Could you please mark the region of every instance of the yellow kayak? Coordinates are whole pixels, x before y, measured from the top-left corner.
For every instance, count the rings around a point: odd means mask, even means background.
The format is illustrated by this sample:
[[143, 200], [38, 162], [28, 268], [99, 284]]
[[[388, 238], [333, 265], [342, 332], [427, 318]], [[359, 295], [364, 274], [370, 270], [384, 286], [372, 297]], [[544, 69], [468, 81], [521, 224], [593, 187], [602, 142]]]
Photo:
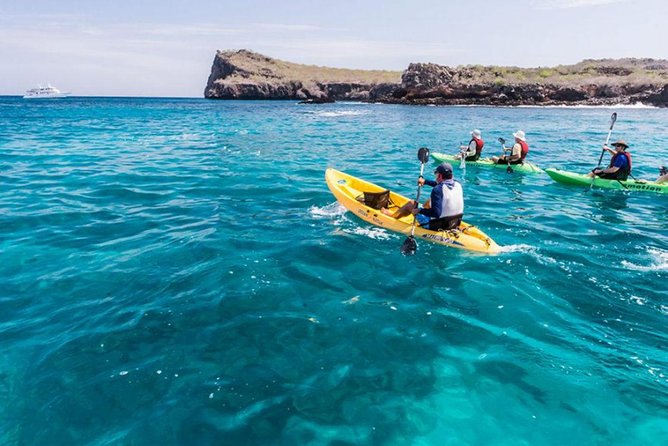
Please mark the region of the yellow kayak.
[[[327, 185], [340, 204], [362, 219], [376, 226], [409, 236], [414, 217], [411, 215], [398, 219], [385, 215], [381, 211], [368, 206], [363, 201], [364, 192], [383, 192], [384, 188], [334, 169], [328, 168], [325, 175]], [[414, 235], [417, 240], [425, 240], [450, 247], [490, 254], [498, 253], [501, 249], [494, 241], [478, 228], [462, 221], [458, 229], [435, 231], [416, 226]], [[394, 192], [389, 191], [389, 209], [394, 210], [406, 203], [410, 199]]]

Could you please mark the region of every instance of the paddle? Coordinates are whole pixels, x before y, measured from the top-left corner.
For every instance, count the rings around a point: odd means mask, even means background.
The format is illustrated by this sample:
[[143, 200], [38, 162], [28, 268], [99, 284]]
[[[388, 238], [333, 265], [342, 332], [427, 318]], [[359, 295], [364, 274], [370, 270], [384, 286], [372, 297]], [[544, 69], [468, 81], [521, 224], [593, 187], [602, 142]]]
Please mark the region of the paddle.
[[[414, 236], [415, 227], [417, 219], [414, 215], [414, 218], [411, 229], [410, 235], [403, 243], [401, 249], [401, 253], [404, 255], [413, 255], [417, 248], [417, 243]], [[424, 165], [428, 162], [429, 158], [429, 149], [425, 147], [418, 149], [417, 156], [421, 163], [420, 172], [420, 177], [424, 176], [423, 175], [424, 169]], [[418, 184], [418, 187], [415, 201], [417, 206], [419, 206], [419, 201], [422, 185]]]
[[[617, 118], [617, 113], [613, 112], [611, 116], [609, 131], [607, 135], [606, 140], [604, 146], [605, 144], [606, 147], [609, 142], [610, 136]], [[597, 164], [597, 165], [595, 169], [601, 168], [600, 167], [605, 150], [603, 147]], [[592, 176], [592, 181], [590, 185], [590, 189], [593, 187], [594, 181], [596, 177], [595, 173], [593, 177]]]
[[[507, 150], [505, 146], [505, 142], [506, 142], [504, 138], [499, 137], [498, 140], [502, 145], [503, 151], [504, 151], [504, 155], [505, 157], [505, 153], [508, 149]], [[507, 156], [506, 160], [508, 164], [507, 167], [506, 172], [509, 173], [513, 173], [513, 170], [510, 164], [510, 161], [508, 157]]]
[[[460, 164], [460, 169], [465, 169], [466, 167], [466, 162], [465, 158], [466, 158], [465, 154], [467, 150], [467, 149], [464, 150], [460, 149], [460, 155], [461, 159]], [[461, 147], [463, 146], [463, 142], [460, 146]]]

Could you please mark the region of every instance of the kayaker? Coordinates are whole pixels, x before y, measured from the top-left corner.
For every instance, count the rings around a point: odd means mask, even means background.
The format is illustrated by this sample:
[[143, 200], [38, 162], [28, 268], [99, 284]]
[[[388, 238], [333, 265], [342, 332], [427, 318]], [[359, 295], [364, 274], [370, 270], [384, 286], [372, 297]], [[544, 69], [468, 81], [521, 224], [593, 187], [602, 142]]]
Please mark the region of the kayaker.
[[434, 171], [436, 181], [426, 180], [422, 177], [418, 177], [418, 184], [432, 186], [431, 197], [421, 209], [415, 200], [410, 200], [394, 213], [384, 208], [380, 209], [383, 213], [397, 219], [411, 214], [415, 215], [420, 226], [427, 226], [432, 230], [457, 228], [461, 222], [464, 208], [463, 189], [460, 183], [453, 179], [453, 169], [451, 164], [442, 162]]
[[463, 145], [459, 147], [460, 152], [457, 156], [461, 159], [464, 155], [466, 161], [477, 161], [480, 157], [482, 150], [484, 146], [484, 142], [482, 139], [481, 132], [478, 128], [471, 131], [471, 139], [468, 145], [469, 146]]
[[497, 164], [522, 164], [529, 151], [529, 147], [526, 141], [525, 131], [519, 130], [512, 134], [516, 142], [510, 150], [510, 155], [503, 155], [499, 157], [492, 157], [492, 160]]
[[632, 166], [630, 153], [626, 152], [626, 150], [629, 146], [623, 140], [619, 140], [612, 144], [614, 150], [606, 145], [602, 146], [604, 150], [612, 154], [612, 157], [608, 168], [595, 168], [587, 175], [591, 177], [597, 176], [603, 179], [611, 179], [623, 181], [627, 179], [631, 172]]
[[661, 166], [659, 170], [659, 176], [655, 182], [658, 183], [664, 183], [668, 182], [668, 170], [665, 166]]

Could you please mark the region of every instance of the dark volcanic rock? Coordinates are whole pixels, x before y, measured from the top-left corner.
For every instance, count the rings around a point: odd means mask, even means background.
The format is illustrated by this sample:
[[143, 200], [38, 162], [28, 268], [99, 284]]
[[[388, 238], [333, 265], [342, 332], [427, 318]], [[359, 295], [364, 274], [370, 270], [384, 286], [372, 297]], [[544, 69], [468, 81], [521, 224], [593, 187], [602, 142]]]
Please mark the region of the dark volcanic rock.
[[662, 107], [668, 107], [668, 83], [662, 89], [655, 93], [651, 94], [646, 97], [646, 102], [650, 103], [650, 104]]
[[401, 79], [402, 87], [409, 89], [432, 89], [448, 83], [452, 80], [453, 74], [450, 68], [430, 63], [411, 63], [407, 69], [403, 74]]
[[566, 87], [567, 88], [563, 88], [557, 89], [551, 93], [548, 97], [554, 101], [573, 102], [584, 101], [587, 97], [587, 93], [578, 89]]
[[318, 104], [329, 103], [333, 103], [336, 101], [328, 97], [324, 97], [326, 98], [314, 98], [306, 99], [299, 101], [299, 104]]
[[388, 72], [357, 71], [300, 65], [276, 60], [250, 51], [222, 52], [216, 54], [205, 91], [205, 97], [219, 99], [279, 99], [300, 100], [304, 103], [314, 104], [345, 100], [409, 104], [429, 104], [448, 105], [467, 104], [490, 105], [526, 105], [581, 104], [596, 105], [629, 104], [640, 102], [668, 108], [668, 61], [648, 59], [587, 60], [573, 66], [561, 66], [550, 69], [525, 69], [514, 67], [491, 67], [473, 66], [452, 68], [431, 63], [411, 63], [401, 76], [401, 82], [385, 82]]
[[[322, 67], [313, 67], [287, 63], [245, 50], [233, 52], [217, 52], [204, 94], [206, 98], [219, 99], [297, 99], [313, 104], [331, 102], [335, 100], [375, 100], [397, 88], [399, 84], [384, 84], [376, 82], [345, 82], [329, 81], [325, 82], [316, 80], [317, 74], [308, 75], [312, 72], [316, 72]], [[330, 69], [334, 76], [345, 70]]]

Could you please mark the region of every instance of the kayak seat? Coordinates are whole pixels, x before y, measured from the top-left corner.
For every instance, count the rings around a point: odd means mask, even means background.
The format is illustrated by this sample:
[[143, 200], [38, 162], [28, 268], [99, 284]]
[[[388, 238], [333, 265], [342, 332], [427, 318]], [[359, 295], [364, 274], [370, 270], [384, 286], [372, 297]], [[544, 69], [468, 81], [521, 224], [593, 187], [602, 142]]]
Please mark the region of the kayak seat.
[[463, 214], [456, 214], [458, 215], [448, 216], [430, 220], [428, 225], [428, 229], [434, 231], [442, 230], [443, 231], [458, 229], [462, 221]]
[[522, 159], [514, 161], [509, 162], [508, 160], [498, 160], [496, 164], [505, 165], [509, 165], [507, 164], [514, 165], [524, 165], [524, 160], [520, 160]]
[[389, 190], [384, 190], [379, 192], [370, 192], [364, 191], [363, 194], [358, 197], [357, 196], [357, 200], [374, 209], [380, 210], [382, 208], [389, 208], [391, 203]]

